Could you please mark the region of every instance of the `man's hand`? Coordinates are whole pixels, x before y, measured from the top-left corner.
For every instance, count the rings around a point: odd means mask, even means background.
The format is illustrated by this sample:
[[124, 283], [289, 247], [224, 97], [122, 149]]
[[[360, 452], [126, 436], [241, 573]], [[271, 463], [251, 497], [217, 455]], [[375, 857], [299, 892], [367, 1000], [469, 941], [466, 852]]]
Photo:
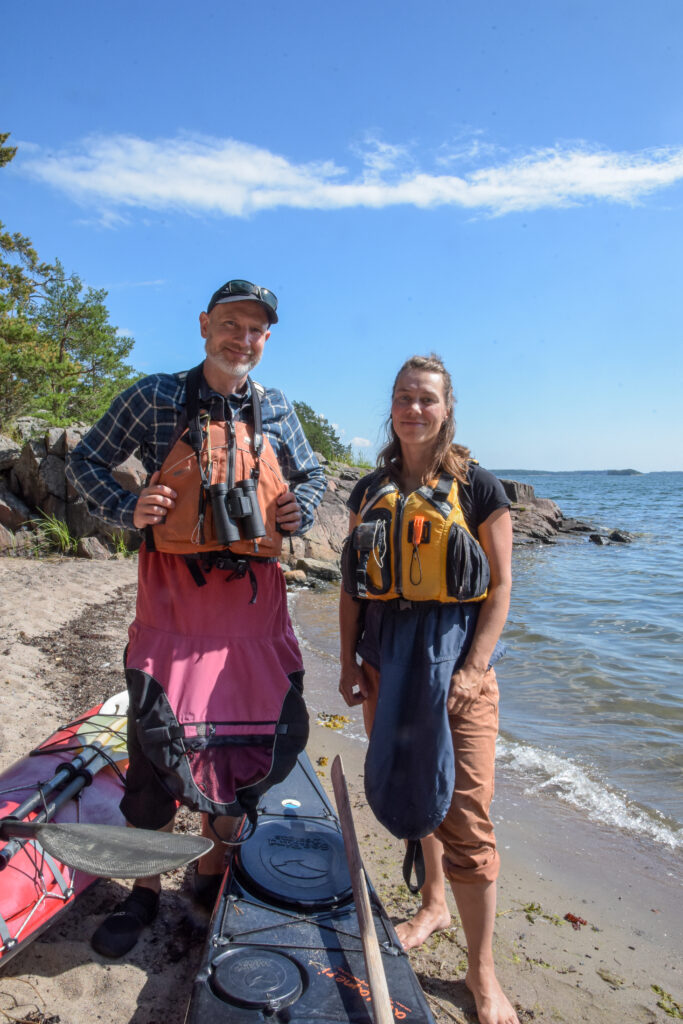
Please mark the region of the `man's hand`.
[[293, 533], [300, 528], [302, 521], [302, 514], [295, 495], [292, 491], [287, 491], [277, 498], [276, 522], [278, 527], [282, 532], [289, 533]]
[[135, 527], [139, 529], [149, 525], [155, 525], [163, 521], [168, 511], [175, 507], [176, 492], [164, 485], [158, 483], [160, 472], [156, 471], [151, 477], [148, 484], [141, 492], [135, 507], [133, 518]]

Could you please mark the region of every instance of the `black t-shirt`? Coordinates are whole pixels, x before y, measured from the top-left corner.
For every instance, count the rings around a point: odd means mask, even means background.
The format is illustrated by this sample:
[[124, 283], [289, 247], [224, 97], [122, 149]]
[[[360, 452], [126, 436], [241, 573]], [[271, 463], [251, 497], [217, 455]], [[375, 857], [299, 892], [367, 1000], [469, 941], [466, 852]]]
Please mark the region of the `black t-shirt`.
[[[500, 508], [507, 508], [511, 504], [500, 481], [494, 474], [475, 463], [471, 462], [468, 467], [467, 476], [467, 484], [458, 483], [458, 494], [463, 514], [469, 530], [474, 536], [478, 536], [478, 528], [493, 512]], [[376, 470], [359, 480], [354, 487], [347, 502], [348, 507], [353, 513], [358, 513], [363, 496], [369, 485], [376, 477], [385, 475], [384, 470]]]

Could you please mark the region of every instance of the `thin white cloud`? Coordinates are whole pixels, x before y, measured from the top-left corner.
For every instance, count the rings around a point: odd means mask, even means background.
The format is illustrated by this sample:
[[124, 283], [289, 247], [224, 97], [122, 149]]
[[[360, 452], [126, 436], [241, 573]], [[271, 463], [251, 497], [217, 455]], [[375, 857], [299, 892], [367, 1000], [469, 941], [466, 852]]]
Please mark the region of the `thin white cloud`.
[[360, 437], [353, 437], [350, 442], [351, 446], [357, 448], [366, 448], [371, 447], [372, 442], [366, 438]]
[[129, 224], [128, 218], [110, 208], [102, 209], [95, 217], [83, 218], [77, 222], [80, 226], [112, 229]]
[[[668, 147], [629, 153], [593, 148], [584, 143], [559, 144], [488, 164], [461, 175], [416, 169], [407, 148], [367, 139], [356, 151], [363, 165], [356, 174], [330, 160], [296, 164], [283, 156], [238, 140], [188, 136], [150, 141], [136, 136], [90, 137], [77, 146], [43, 156], [32, 155], [22, 162], [24, 172], [69, 194], [82, 203], [97, 203], [115, 222], [123, 208], [178, 209], [193, 213], [243, 216], [279, 207], [324, 210], [365, 207], [378, 209], [401, 204], [423, 208], [451, 206], [493, 215], [603, 201], [633, 204], [654, 191], [669, 187], [683, 179], [683, 147]], [[439, 153], [436, 166], [443, 165], [443, 153]]]
[[466, 129], [457, 134], [448, 142], [441, 144], [436, 153], [435, 162], [438, 167], [452, 167], [458, 163], [467, 163], [472, 164], [485, 159], [491, 161], [502, 154], [502, 150], [496, 145], [485, 140], [483, 129]]
[[405, 174], [413, 165], [409, 146], [389, 144], [368, 134], [366, 134], [362, 142], [352, 146], [351, 150], [363, 165], [363, 182], [369, 182], [376, 181], [393, 174]]

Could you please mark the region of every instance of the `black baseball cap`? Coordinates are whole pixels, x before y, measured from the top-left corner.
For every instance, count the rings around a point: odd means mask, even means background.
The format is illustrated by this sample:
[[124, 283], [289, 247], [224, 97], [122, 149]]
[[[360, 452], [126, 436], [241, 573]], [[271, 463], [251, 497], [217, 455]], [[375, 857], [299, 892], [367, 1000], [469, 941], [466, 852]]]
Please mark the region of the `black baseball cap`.
[[234, 279], [227, 282], [212, 295], [206, 308], [207, 315], [217, 305], [232, 302], [252, 300], [259, 302], [265, 309], [270, 325], [278, 322], [277, 310], [278, 300], [273, 292], [242, 279]]

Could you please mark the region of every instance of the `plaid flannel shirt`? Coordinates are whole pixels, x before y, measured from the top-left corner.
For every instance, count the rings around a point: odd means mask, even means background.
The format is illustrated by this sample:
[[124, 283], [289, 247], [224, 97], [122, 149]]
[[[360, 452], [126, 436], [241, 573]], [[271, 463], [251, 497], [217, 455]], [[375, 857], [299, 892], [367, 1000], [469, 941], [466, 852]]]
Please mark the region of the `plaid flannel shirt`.
[[[186, 373], [150, 375], [134, 384], [116, 398], [107, 412], [90, 430], [73, 451], [67, 463], [67, 477], [78, 493], [84, 497], [91, 513], [116, 527], [134, 529], [133, 515], [138, 495], [122, 489], [111, 472], [135, 451], [150, 475], [160, 468], [174, 436], [179, 417], [185, 407]], [[294, 410], [282, 391], [268, 387], [261, 397], [263, 432], [268, 436], [284, 475], [301, 508], [302, 523], [298, 533], [304, 533], [313, 524], [313, 512], [322, 499], [326, 486], [324, 473], [310, 447]], [[251, 405], [251, 390], [248, 384], [244, 393], [224, 397], [210, 391], [203, 380], [202, 398], [214, 404], [227, 402], [235, 420], [248, 419]]]

